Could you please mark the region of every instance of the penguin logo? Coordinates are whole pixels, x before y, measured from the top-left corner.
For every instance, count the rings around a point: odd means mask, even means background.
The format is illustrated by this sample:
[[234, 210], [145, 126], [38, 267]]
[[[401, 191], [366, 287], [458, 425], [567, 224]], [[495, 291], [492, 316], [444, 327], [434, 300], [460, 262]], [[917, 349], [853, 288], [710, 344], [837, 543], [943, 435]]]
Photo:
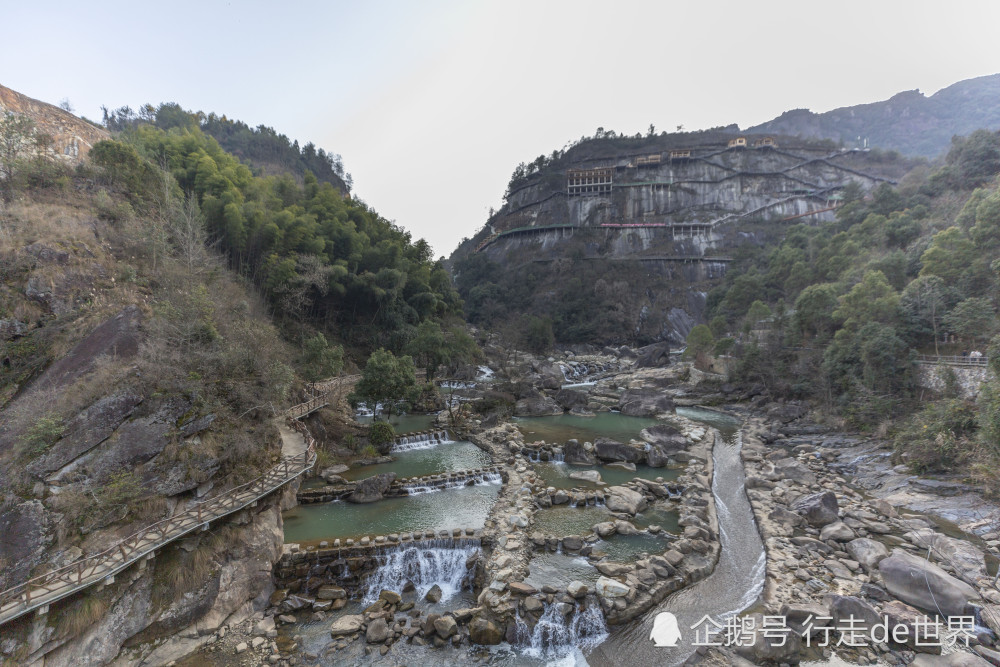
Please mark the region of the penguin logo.
[[676, 647], [681, 637], [676, 616], [669, 612], [660, 612], [655, 618], [649, 639], [655, 642], [655, 647]]

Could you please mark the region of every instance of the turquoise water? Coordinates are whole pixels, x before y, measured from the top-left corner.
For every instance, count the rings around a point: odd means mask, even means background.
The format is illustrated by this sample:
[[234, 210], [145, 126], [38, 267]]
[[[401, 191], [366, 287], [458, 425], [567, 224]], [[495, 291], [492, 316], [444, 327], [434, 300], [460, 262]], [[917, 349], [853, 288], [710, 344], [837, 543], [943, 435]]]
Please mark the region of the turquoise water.
[[559, 537], [570, 535], [584, 535], [591, 532], [592, 525], [615, 519], [606, 508], [594, 506], [582, 507], [570, 507], [566, 505], [559, 505], [538, 511], [535, 516], [535, 524], [532, 530], [536, 530], [548, 535]]
[[481, 528], [501, 487], [496, 484], [450, 489], [407, 497], [385, 499], [374, 503], [360, 504], [341, 502], [301, 505], [283, 513], [285, 541], [303, 543], [340, 538], [358, 538], [365, 535], [371, 536], [430, 529]]
[[610, 412], [598, 413], [591, 417], [582, 417], [568, 414], [544, 417], [530, 417], [516, 418], [515, 422], [529, 443], [538, 440], [560, 444], [575, 438], [581, 442], [594, 440], [603, 437], [625, 442], [633, 438], [639, 438], [640, 431], [644, 428], [657, 424], [657, 420], [650, 418], [632, 417]]
[[604, 540], [600, 540], [593, 544], [594, 553], [602, 552], [606, 554], [609, 560], [623, 563], [632, 562], [645, 555], [654, 555], [661, 554], [670, 548], [670, 544], [675, 536], [661, 533], [657, 535], [642, 534], [634, 535], [614, 535]]
[[478, 468], [492, 464], [490, 456], [470, 442], [466, 441], [439, 444], [425, 449], [418, 449], [394, 453], [395, 462], [359, 467], [353, 467], [342, 475], [346, 480], [360, 480], [376, 474], [395, 472], [398, 477], [409, 477]]

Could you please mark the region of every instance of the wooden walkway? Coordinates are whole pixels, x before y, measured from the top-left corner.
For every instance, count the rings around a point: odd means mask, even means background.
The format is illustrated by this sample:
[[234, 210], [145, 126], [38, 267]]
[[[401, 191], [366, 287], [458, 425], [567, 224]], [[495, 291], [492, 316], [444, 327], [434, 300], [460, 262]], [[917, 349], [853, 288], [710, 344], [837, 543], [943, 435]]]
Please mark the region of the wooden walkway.
[[[145, 568], [145, 562], [153, 558], [158, 549], [191, 533], [207, 530], [211, 522], [257, 504], [260, 499], [276, 491], [312, 468], [316, 461], [315, 441], [305, 433], [307, 449], [299, 455], [283, 457], [277, 464], [260, 477], [207, 499], [193, 503], [189, 509], [144, 528], [102, 552], [84, 557], [71, 564], [36, 577], [0, 593], [0, 626], [31, 612], [47, 613], [50, 604], [95, 585], [111, 584], [118, 573], [135, 564]], [[319, 395], [309, 401], [289, 408], [285, 414], [289, 420], [299, 419], [327, 404], [331, 393], [357, 382], [359, 375], [329, 379], [312, 385], [310, 389]]]
[[988, 367], [988, 357], [984, 356], [976, 357], [953, 355], [917, 355], [916, 363], [947, 365], [965, 367]]
[[296, 420], [304, 417], [329, 404], [331, 395], [335, 392], [352, 386], [358, 382], [360, 375], [349, 375], [325, 380], [308, 385], [310, 391], [314, 394], [314, 398], [287, 409], [285, 414], [289, 419]]

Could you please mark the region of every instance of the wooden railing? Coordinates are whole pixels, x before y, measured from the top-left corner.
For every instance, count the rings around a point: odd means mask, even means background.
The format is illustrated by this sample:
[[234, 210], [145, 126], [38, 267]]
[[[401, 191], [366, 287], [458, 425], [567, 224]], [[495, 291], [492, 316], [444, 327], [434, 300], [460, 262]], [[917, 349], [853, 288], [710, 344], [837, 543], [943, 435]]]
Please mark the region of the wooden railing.
[[102, 552], [82, 558], [71, 564], [36, 577], [0, 593], [0, 625], [100, 582], [112, 583], [114, 575], [144, 558], [149, 558], [162, 546], [197, 530], [207, 530], [210, 522], [255, 504], [261, 498], [268, 495], [313, 467], [316, 461], [315, 442], [309, 442], [306, 451], [293, 457], [286, 457], [260, 477], [207, 499], [195, 503], [193, 507], [144, 528]]
[[988, 367], [988, 357], [984, 356], [973, 357], [971, 356], [947, 355], [917, 355], [917, 363], [941, 364], [958, 366], [977, 367]]
[[314, 395], [312, 399], [289, 408], [285, 412], [286, 417], [293, 420], [300, 419], [329, 404], [330, 394], [337, 390], [353, 385], [360, 379], [361, 375], [348, 375], [329, 379], [307, 385], [307, 389]]

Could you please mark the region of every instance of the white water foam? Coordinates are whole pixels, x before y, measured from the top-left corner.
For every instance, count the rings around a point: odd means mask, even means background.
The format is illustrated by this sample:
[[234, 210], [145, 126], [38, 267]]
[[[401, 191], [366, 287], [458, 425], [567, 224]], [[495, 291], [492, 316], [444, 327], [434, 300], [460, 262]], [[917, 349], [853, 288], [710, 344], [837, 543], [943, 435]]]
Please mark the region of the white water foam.
[[379, 567], [369, 580], [363, 603], [367, 606], [377, 600], [382, 589], [400, 593], [408, 582], [412, 582], [420, 599], [436, 584], [441, 588], [441, 602], [446, 602], [464, 589], [471, 589], [471, 582], [467, 581], [469, 572], [466, 567], [467, 560], [480, 549], [478, 545], [455, 546], [449, 541], [441, 540], [423, 544], [412, 544], [391, 549], [378, 555]]
[[502, 476], [498, 473], [487, 473], [449, 482], [446, 484], [438, 486], [427, 485], [407, 488], [408, 495], [412, 496], [469, 486], [469, 481], [472, 481], [474, 486], [487, 485], [500, 485], [503, 483]]

